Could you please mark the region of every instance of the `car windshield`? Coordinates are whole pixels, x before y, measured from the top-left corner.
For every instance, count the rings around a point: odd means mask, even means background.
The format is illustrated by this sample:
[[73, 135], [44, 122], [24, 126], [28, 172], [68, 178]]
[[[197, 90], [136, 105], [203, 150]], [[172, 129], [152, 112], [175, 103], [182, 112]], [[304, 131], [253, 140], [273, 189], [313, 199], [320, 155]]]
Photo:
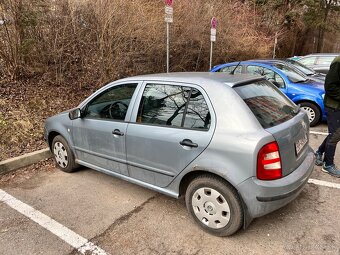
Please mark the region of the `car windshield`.
[[263, 128], [269, 128], [275, 126], [284, 122], [292, 118], [297, 114], [299, 108], [288, 99], [279, 89], [274, 86], [269, 82], [265, 80], [261, 80], [253, 83], [240, 86], [234, 87], [234, 89], [244, 101], [253, 113]]
[[283, 72], [288, 78], [291, 82], [297, 83], [306, 81], [307, 79], [302, 76], [295, 71], [293, 69], [286, 65], [282, 64], [274, 64], [274, 66]]
[[297, 68], [304, 73], [309, 76], [315, 74], [315, 71], [300, 63], [296, 61], [291, 59], [287, 59], [287, 63], [288, 62], [293, 65]]

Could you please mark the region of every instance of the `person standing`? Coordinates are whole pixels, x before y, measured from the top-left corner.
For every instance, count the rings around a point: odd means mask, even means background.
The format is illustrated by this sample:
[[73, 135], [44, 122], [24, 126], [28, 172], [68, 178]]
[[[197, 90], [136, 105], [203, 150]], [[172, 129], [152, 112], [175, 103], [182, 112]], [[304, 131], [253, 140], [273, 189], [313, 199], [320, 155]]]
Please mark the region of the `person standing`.
[[340, 55], [333, 60], [331, 64], [329, 72], [326, 76], [325, 85], [325, 92], [324, 101], [325, 109], [327, 116], [327, 120], [329, 135], [325, 138], [323, 142], [315, 153], [316, 159], [315, 165], [322, 166], [322, 171], [326, 172], [335, 177], [340, 177], [340, 171], [334, 163], [334, 158], [337, 144], [340, 140]]

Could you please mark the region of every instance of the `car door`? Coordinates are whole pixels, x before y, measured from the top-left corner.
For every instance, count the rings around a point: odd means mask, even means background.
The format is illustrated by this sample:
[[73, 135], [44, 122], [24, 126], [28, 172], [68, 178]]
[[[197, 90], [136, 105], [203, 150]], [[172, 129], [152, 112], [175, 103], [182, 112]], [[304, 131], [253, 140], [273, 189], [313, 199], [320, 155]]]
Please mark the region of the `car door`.
[[145, 82], [136, 103], [127, 131], [126, 146], [129, 175], [134, 178], [147, 183], [161, 187], [165, 187], [191, 162], [202, 153], [209, 143], [213, 134], [215, 125], [215, 115], [213, 114], [212, 107], [204, 91], [200, 88], [194, 85], [185, 85], [173, 83], [155, 82]]
[[101, 91], [90, 100], [82, 109], [82, 117], [73, 121], [73, 127], [71, 132], [77, 159], [82, 164], [99, 168], [105, 171], [113, 171], [124, 175], [128, 175], [126, 160], [126, 151], [125, 144], [127, 124], [125, 120], [134, 94], [138, 83], [128, 83], [124, 84], [115, 85]]

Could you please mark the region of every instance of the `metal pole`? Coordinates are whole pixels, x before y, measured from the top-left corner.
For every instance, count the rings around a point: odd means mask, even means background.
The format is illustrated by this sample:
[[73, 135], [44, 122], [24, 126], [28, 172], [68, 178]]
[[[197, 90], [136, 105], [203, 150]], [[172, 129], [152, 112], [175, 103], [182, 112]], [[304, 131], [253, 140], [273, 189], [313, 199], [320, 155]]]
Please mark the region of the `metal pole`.
[[277, 42], [278, 32], [276, 32], [275, 35], [274, 44], [273, 55], [273, 59], [275, 59], [276, 55], [276, 50]]
[[210, 59], [209, 72], [212, 68], [212, 57], [213, 47], [213, 43], [211, 40], [210, 54]]
[[167, 73], [169, 73], [169, 22], [165, 23], [167, 24], [167, 61], [166, 59], [167, 64], [166, 62], [167, 68]]

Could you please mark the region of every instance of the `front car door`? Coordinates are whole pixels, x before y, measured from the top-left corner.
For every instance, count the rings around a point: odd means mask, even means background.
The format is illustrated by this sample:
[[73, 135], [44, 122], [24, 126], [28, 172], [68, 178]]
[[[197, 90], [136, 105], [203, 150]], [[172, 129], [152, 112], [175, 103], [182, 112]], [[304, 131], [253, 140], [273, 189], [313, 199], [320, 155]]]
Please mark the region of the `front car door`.
[[185, 85], [173, 83], [157, 82], [145, 82], [137, 99], [133, 113], [127, 131], [126, 146], [128, 167], [130, 176], [144, 182], [161, 187], [165, 187], [191, 162], [202, 153], [209, 143], [213, 134], [215, 126], [215, 115], [213, 114], [212, 107], [205, 93], [200, 87], [193, 85]]
[[134, 94], [138, 83], [123, 84], [115, 85], [98, 92], [94, 97], [90, 99], [88, 103], [82, 107], [82, 117], [73, 121], [73, 127], [71, 132], [77, 159], [81, 164], [96, 168], [105, 171], [113, 171], [124, 175], [128, 175], [126, 163], [126, 153], [125, 144], [127, 125], [126, 119], [128, 110]]

